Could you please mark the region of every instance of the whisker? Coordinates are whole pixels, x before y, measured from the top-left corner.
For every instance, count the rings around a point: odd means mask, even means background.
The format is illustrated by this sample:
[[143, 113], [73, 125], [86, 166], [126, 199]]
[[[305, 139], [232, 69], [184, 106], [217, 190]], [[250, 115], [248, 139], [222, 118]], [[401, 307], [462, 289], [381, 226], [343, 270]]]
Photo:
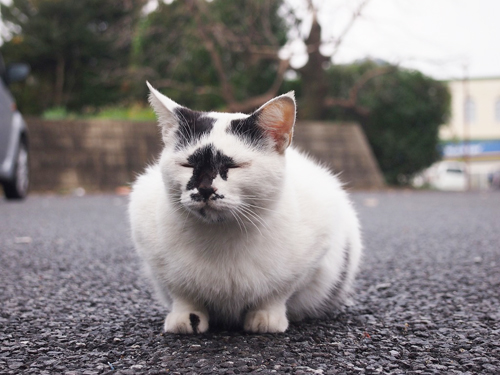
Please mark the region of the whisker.
[[245, 224], [244, 220], [240, 217], [240, 212], [238, 210], [234, 210], [235, 213], [238, 219], [241, 224], [241, 225], [245, 231], [247, 237], [247, 239], [249, 235], [247, 227]]
[[190, 214], [186, 209], [184, 212], [186, 215], [185, 219], [184, 220], [183, 224], [181, 228], [181, 231], [183, 231], [185, 227]]
[[247, 198], [253, 200], [269, 201], [276, 202], [276, 199], [267, 198], [254, 196], [252, 195], [247, 195], [241, 194], [240, 197], [245, 198]]
[[237, 211], [246, 218], [251, 224], [255, 226], [255, 227], [259, 232], [262, 236], [263, 234], [260, 229], [249, 216], [248, 216], [241, 210]]
[[259, 206], [252, 204], [244, 202], [243, 202], [239, 204], [241, 204], [241, 205], [248, 208], [249, 207], [253, 208], [260, 209], [271, 212], [275, 213], [279, 211], [275, 210], [273, 210], [265, 207]]
[[246, 229], [246, 228], [242, 222], [240, 225], [240, 220], [241, 220], [237, 215], [231, 208], [229, 211], [235, 219], [239, 227], [242, 234], [243, 234], [243, 230], [244, 228], [247, 235], [248, 237], [248, 233]]
[[263, 218], [262, 218], [254, 212], [247, 208], [243, 207], [241, 207], [241, 211], [244, 212], [249, 215], [256, 220], [264, 227], [269, 230], [270, 229], [266, 222], [265, 222]]

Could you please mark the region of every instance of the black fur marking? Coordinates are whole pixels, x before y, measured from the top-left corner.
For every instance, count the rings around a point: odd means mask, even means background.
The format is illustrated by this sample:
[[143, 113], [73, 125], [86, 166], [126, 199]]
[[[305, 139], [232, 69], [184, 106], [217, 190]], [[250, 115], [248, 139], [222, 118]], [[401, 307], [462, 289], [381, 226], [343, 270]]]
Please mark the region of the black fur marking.
[[192, 200], [200, 202], [204, 201], [205, 202], [209, 199], [214, 201], [218, 199], [224, 199], [224, 195], [220, 195], [216, 193], [215, 194], [213, 193], [207, 197], [204, 196], [200, 193], [194, 193], [190, 195], [190, 196]]
[[331, 297], [336, 303], [341, 302], [343, 298], [347, 297], [345, 294], [345, 290], [348, 273], [348, 269], [350, 266], [351, 260], [350, 253], [351, 249], [350, 248], [350, 244], [348, 244], [344, 252], [343, 256], [344, 260], [343, 267], [339, 280], [331, 291]]
[[259, 113], [255, 113], [250, 116], [244, 119], [240, 119], [232, 120], [230, 126], [227, 131], [230, 133], [238, 136], [245, 139], [247, 141], [252, 145], [256, 146], [260, 146], [265, 138], [264, 130], [258, 125]]
[[175, 114], [179, 120], [179, 127], [176, 131], [176, 135], [177, 141], [176, 148], [179, 149], [184, 147], [191, 143], [195, 142], [200, 139], [204, 135], [210, 133], [216, 120], [207, 116], [204, 112], [193, 111], [187, 108], [179, 107], [174, 110]]
[[214, 179], [219, 175], [220, 175], [223, 180], [227, 180], [228, 176], [228, 169], [236, 167], [234, 160], [232, 158], [225, 155], [214, 147], [211, 143], [196, 150], [192, 155], [190, 155], [187, 161], [193, 168], [193, 174], [186, 187], [187, 190], [197, 189], [198, 193], [191, 194], [191, 198], [196, 201], [202, 201], [206, 202], [213, 195], [213, 200], [225, 198], [221, 195], [215, 194], [215, 189], [212, 185]]
[[190, 196], [193, 201], [201, 202], [204, 201], [203, 197], [199, 194], [192, 193]]
[[198, 333], [198, 328], [200, 321], [200, 320], [199, 316], [193, 313], [190, 313], [189, 317], [191, 326], [193, 330], [194, 333]]

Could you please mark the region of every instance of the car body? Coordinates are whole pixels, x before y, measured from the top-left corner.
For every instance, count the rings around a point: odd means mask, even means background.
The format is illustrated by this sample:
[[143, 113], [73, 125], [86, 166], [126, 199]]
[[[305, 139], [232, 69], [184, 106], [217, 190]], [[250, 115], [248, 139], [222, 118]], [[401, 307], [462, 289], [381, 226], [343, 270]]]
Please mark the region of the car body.
[[455, 161], [441, 161], [436, 163], [414, 178], [413, 183], [414, 187], [420, 187], [427, 186], [438, 190], [449, 191], [466, 191], [468, 187], [467, 174], [467, 168], [465, 162]]
[[21, 114], [18, 110], [14, 99], [8, 88], [8, 84], [24, 79], [29, 74], [29, 67], [25, 64], [13, 64], [5, 67], [0, 55], [0, 74], [2, 79], [0, 79], [0, 182], [3, 187], [5, 195], [7, 199], [21, 199], [27, 196], [29, 184], [29, 145], [28, 130], [25, 122]]
[[489, 174], [488, 178], [489, 182], [491, 188], [495, 190], [500, 190], [500, 169]]

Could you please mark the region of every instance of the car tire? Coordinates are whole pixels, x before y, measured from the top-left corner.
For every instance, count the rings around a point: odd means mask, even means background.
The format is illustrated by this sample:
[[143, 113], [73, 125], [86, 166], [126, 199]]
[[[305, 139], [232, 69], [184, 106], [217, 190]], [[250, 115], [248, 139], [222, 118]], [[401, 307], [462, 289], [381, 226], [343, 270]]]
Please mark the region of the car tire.
[[9, 181], [3, 183], [4, 192], [7, 199], [22, 199], [26, 197], [28, 192], [29, 184], [29, 159], [28, 148], [25, 142], [21, 142], [19, 148], [16, 160], [15, 170], [13, 179]]

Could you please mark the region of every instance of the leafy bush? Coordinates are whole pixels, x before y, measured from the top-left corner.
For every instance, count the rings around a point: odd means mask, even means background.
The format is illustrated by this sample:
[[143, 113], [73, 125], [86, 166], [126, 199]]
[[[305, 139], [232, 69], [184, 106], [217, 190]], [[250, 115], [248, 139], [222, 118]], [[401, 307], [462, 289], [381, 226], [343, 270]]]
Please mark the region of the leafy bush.
[[[361, 114], [353, 109], [332, 108], [329, 112], [329, 118], [335, 120], [354, 120], [359, 122], [363, 128], [388, 184], [407, 184], [412, 176], [441, 158], [438, 147], [439, 139], [438, 134], [439, 126], [446, 122], [450, 108], [450, 96], [447, 86], [443, 83], [426, 76], [419, 72], [396, 67], [392, 67], [388, 72], [369, 81], [360, 89], [358, 96], [358, 105], [367, 110], [367, 114]], [[329, 84], [332, 96], [346, 97], [350, 88], [362, 74], [370, 69], [377, 68], [377, 64], [371, 61], [347, 66], [333, 66], [328, 70]]]
[[85, 113], [70, 112], [65, 108], [61, 107], [57, 107], [46, 110], [42, 115], [42, 118], [49, 120], [74, 119], [99, 119], [116, 120], [139, 121], [156, 121], [156, 117], [152, 109], [148, 107], [136, 106], [138, 105], [130, 107], [106, 107], [96, 111]]

